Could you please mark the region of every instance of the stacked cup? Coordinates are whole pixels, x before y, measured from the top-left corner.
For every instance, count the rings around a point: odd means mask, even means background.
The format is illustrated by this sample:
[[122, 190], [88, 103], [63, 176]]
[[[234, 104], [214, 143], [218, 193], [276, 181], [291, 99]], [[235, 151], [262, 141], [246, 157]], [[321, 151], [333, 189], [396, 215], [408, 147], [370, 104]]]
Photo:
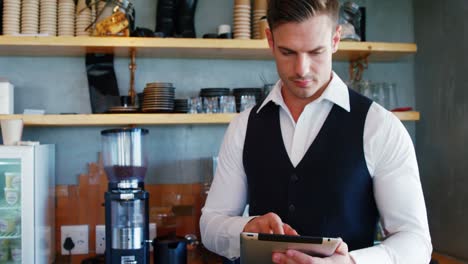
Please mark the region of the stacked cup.
[[40, 30], [39, 28], [40, 33], [48, 34], [48, 35], [52, 36], [56, 36], [57, 34], [57, 1], [55, 0], [41, 0], [40, 7], [40, 26], [39, 24]]
[[58, 7], [59, 5], [58, 14], [58, 35], [61, 36], [74, 36], [75, 22], [75, 4], [74, 0], [59, 0]]
[[6, 35], [12, 35], [20, 33], [20, 24], [21, 4], [21, 0], [4, 0], [3, 7], [3, 34]]
[[23, 0], [22, 2], [21, 21], [21, 33], [26, 34], [36, 34], [38, 33], [39, 21], [39, 0]]
[[267, 15], [267, 0], [255, 0], [254, 5], [254, 7], [252, 19], [253, 23], [253, 30], [252, 28], [253, 34], [253, 38], [256, 39], [261, 39], [263, 34], [262, 35], [261, 29], [262, 31], [261, 23], [261, 19]]
[[234, 39], [251, 39], [251, 9], [250, 0], [235, 0], [234, 7], [233, 21], [234, 29]]
[[92, 20], [92, 18], [91, 9], [86, 6], [86, 0], [79, 0], [77, 5], [76, 20], [76, 26], [75, 28], [76, 36], [88, 36], [91, 34], [91, 30], [86, 30], [87, 27], [91, 24]]

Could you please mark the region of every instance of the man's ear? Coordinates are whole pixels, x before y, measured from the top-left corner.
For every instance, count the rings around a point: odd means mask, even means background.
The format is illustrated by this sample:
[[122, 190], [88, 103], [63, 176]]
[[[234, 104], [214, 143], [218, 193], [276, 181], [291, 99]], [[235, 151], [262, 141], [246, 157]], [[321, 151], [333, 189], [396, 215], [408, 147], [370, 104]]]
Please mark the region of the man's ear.
[[268, 28], [267, 29], [266, 27], [265, 32], [268, 42], [270, 50], [273, 52], [274, 48], [274, 44], [273, 35], [272, 31]]
[[332, 50], [334, 54], [338, 49], [341, 37], [341, 33], [342, 29], [341, 25], [337, 25], [332, 39]]

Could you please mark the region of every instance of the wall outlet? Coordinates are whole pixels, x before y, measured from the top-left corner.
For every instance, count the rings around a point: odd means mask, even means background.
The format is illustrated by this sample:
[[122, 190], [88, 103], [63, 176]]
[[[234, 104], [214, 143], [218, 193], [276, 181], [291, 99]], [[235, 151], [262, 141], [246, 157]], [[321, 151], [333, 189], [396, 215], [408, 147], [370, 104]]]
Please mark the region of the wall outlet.
[[105, 225], [96, 225], [96, 234], [95, 239], [96, 239], [95, 243], [96, 247], [96, 254], [104, 254], [105, 252], [106, 244]]
[[67, 237], [71, 238], [74, 244], [74, 248], [70, 251], [72, 255], [83, 254], [88, 254], [89, 250], [89, 225], [70, 225], [68, 226], [61, 226], [61, 251], [62, 255], [69, 255], [69, 251], [64, 248], [64, 244]]

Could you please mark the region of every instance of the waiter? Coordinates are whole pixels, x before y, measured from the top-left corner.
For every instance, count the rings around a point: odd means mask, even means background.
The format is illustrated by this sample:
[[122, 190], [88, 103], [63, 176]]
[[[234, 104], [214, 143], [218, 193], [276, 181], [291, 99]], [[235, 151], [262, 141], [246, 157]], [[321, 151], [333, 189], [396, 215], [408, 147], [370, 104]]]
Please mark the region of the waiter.
[[[278, 234], [341, 237], [343, 241], [332, 256], [324, 258], [312, 257], [291, 249], [284, 253], [272, 253], [273, 263], [340, 263], [373, 264], [394, 263], [429, 264], [432, 249], [423, 194], [413, 144], [404, 126], [391, 112], [348, 88], [332, 70], [332, 54], [338, 50], [341, 29], [338, 24], [339, 0], [270, 0], [267, 13], [270, 30], [266, 31], [269, 46], [275, 59], [280, 80], [262, 103], [242, 113], [230, 123], [220, 150], [218, 167], [200, 221], [202, 240], [207, 248], [230, 259], [239, 258], [239, 234], [244, 231]], [[379, 218], [387, 236], [381, 244], [373, 246]], [[247, 202], [249, 206], [249, 217], [241, 217]]]

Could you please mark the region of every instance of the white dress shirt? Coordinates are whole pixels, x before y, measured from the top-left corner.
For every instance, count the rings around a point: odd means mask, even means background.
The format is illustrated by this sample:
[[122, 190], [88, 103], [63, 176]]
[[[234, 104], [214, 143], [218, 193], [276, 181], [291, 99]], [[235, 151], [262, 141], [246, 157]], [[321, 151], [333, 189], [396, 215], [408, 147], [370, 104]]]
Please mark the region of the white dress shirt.
[[[353, 251], [350, 253], [357, 264], [384, 264], [388, 263], [429, 264], [432, 248], [424, 200], [414, 148], [410, 137], [400, 120], [393, 114], [376, 103], [372, 103], [367, 115], [364, 128], [364, 151], [366, 163], [373, 182], [374, 194], [382, 225], [388, 236], [380, 245]], [[242, 217], [247, 199], [247, 180], [243, 165], [243, 150], [250, 108], [237, 116], [230, 124], [226, 132], [219, 154], [218, 165], [200, 221], [200, 225], [203, 244], [210, 250], [231, 259], [240, 257], [240, 242], [239, 235], [251, 217]], [[322, 95], [305, 107], [297, 122], [295, 122], [281, 95], [281, 80], [276, 85], [258, 110], [259, 112], [267, 102], [272, 101], [280, 106], [280, 123], [283, 141], [293, 166], [297, 166], [316, 137], [332, 108], [334, 103], [349, 112], [350, 106], [348, 88], [334, 72], [332, 80]]]

